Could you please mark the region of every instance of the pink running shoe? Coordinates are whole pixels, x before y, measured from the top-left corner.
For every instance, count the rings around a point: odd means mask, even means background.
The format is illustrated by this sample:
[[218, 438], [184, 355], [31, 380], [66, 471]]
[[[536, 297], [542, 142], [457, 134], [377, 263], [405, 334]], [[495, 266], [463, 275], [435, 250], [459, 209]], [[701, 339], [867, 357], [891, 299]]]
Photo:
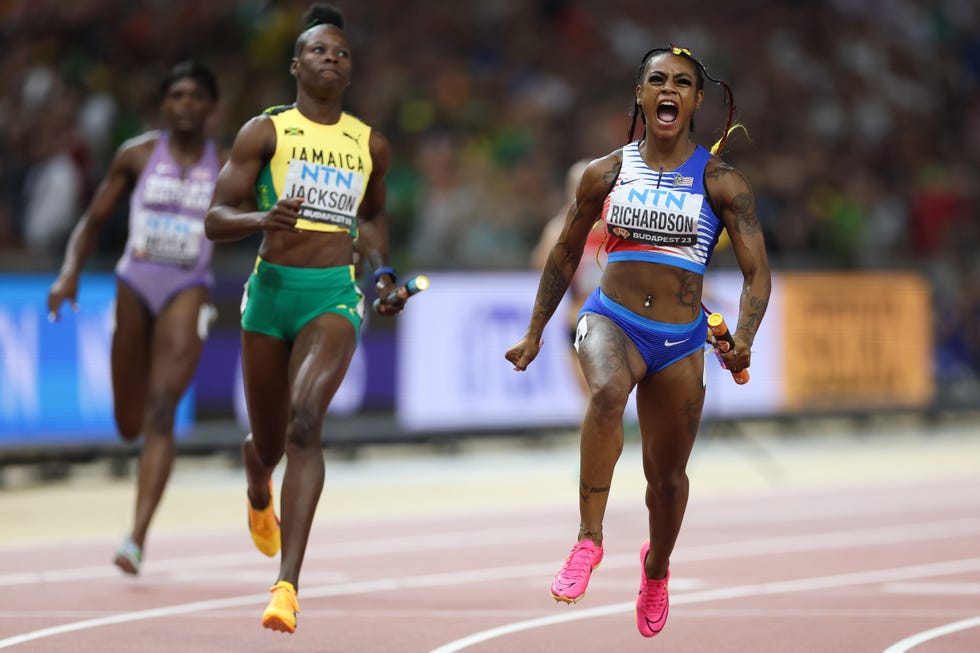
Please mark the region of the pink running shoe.
[[576, 603], [584, 596], [592, 571], [600, 565], [603, 557], [603, 550], [601, 546], [596, 546], [589, 538], [576, 543], [573, 547], [564, 564], [552, 583], [551, 592], [552, 597], [558, 601], [569, 603]]
[[645, 562], [650, 546], [649, 540], [641, 548], [640, 556], [641, 568], [641, 577], [639, 593], [636, 605], [636, 614], [638, 630], [645, 637], [652, 637], [658, 634], [664, 628], [669, 610], [668, 583], [670, 575], [669, 568], [663, 580], [650, 579], [646, 578]]

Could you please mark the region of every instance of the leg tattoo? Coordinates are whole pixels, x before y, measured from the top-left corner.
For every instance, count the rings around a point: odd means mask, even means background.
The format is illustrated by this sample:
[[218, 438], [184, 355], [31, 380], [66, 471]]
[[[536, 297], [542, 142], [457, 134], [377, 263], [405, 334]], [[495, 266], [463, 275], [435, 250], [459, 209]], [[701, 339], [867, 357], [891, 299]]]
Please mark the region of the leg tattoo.
[[584, 503], [588, 503], [592, 494], [608, 493], [611, 487], [591, 487], [581, 480], [580, 481], [581, 490], [579, 495]]

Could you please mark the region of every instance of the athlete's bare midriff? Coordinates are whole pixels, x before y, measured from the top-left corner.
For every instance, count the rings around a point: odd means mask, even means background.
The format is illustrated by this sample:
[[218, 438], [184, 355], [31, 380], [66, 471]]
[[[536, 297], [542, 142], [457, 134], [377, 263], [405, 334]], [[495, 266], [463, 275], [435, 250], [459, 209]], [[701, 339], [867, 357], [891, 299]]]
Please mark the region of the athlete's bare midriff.
[[270, 232], [265, 234], [258, 253], [262, 259], [275, 264], [294, 267], [319, 268], [336, 267], [353, 264], [353, 240], [347, 232], [323, 232], [301, 231], [296, 233], [280, 232]]
[[602, 277], [601, 286], [603, 293], [632, 312], [655, 321], [682, 324], [690, 322], [697, 318], [701, 309], [700, 305], [703, 285], [702, 275], [678, 267], [641, 261], [620, 261], [608, 263]]

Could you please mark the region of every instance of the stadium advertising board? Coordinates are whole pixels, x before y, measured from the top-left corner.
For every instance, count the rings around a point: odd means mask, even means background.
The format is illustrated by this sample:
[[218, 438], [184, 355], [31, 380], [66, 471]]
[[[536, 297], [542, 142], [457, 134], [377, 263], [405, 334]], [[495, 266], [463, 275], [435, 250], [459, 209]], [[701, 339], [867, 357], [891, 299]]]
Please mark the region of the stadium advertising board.
[[[66, 305], [57, 324], [47, 321], [46, 301], [48, 288], [54, 277], [50, 275], [24, 275], [2, 274], [0, 278], [0, 446], [33, 446], [46, 443], [85, 443], [117, 440], [113, 412], [109, 355], [114, 318], [115, 279], [112, 275], [84, 275], [80, 283], [79, 310], [76, 314]], [[179, 405], [176, 429], [180, 435], [189, 430], [193, 417], [193, 398], [190, 390]]]
[[782, 345], [785, 364], [786, 411], [803, 412], [830, 410], [872, 410], [888, 408], [922, 408], [932, 401], [935, 391], [931, 297], [930, 288], [920, 276], [912, 273], [803, 273], [782, 275], [782, 301], [786, 332]]
[[[400, 427], [410, 430], [524, 428], [578, 424], [585, 404], [572, 374], [568, 350], [570, 345], [562, 303], [546, 328], [540, 353], [525, 372], [515, 372], [503, 354], [524, 334], [538, 285], [537, 272], [513, 273], [451, 273], [430, 275], [430, 288], [411, 300], [410, 308], [399, 317], [398, 348], [400, 357], [396, 409]], [[753, 350], [753, 380], [739, 387], [709, 352], [705, 367], [708, 390], [705, 415], [759, 415], [773, 412], [781, 401], [778, 360], [770, 332], [779, 332], [778, 317], [765, 324]], [[711, 289], [711, 309], [736, 317], [741, 280], [739, 275], [711, 275], [704, 286]], [[627, 419], [635, 419], [635, 405], [627, 408]]]
[[[704, 411], [705, 418], [761, 417], [805, 413], [833, 413], [926, 407], [935, 393], [929, 288], [922, 278], [912, 273], [775, 274], [769, 309], [754, 343], [750, 382], [738, 386], [708, 350], [705, 371], [707, 390]], [[539, 356], [524, 373], [515, 372], [502, 355], [523, 335], [537, 288], [538, 273], [522, 273], [452, 273], [431, 275], [430, 289], [411, 300], [411, 307], [400, 318], [398, 333], [399, 365], [396, 408], [400, 426], [406, 430], [523, 428], [578, 425], [584, 405], [571, 373], [562, 304], [548, 325]], [[707, 273], [703, 300], [710, 310], [722, 313], [734, 329], [743, 280], [736, 270]], [[627, 419], [635, 419], [635, 407], [627, 409]]]

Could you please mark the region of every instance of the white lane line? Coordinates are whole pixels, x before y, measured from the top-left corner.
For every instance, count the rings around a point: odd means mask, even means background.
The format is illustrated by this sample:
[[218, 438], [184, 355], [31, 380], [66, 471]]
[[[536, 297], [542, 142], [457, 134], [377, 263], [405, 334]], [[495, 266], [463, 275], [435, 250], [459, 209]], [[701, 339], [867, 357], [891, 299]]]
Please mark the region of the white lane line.
[[[678, 605], [745, 597], [792, 593], [901, 580], [977, 571], [980, 570], [980, 558], [968, 559], [931, 564], [858, 572], [854, 573], [731, 587], [694, 592], [671, 597], [671, 605]], [[471, 646], [514, 633], [576, 620], [606, 616], [635, 609], [635, 601], [570, 612], [559, 615], [516, 622], [477, 632], [434, 649], [429, 653], [455, 653]]]
[[946, 635], [971, 628], [980, 626], [980, 616], [975, 617], [948, 624], [915, 634], [896, 643], [885, 649], [884, 653], [903, 653], [920, 644]]
[[[407, 577], [398, 577], [309, 588], [304, 588], [301, 595], [304, 599], [356, 594], [457, 585], [493, 581], [542, 573], [544, 566], [539, 564], [530, 564], [505, 567], [448, 572]], [[268, 593], [262, 593], [167, 606], [132, 612], [125, 612], [105, 617], [90, 619], [37, 630], [0, 640], [0, 649], [53, 636], [110, 625], [229, 608], [256, 605], [265, 605], [269, 599]]]
[[973, 595], [980, 596], [980, 583], [956, 582], [946, 583], [893, 583], [883, 587], [884, 593], [901, 594], [931, 595], [950, 596]]
[[742, 608], [729, 606], [710, 608], [686, 607], [684, 611], [684, 619], [701, 618], [714, 620], [725, 619], [750, 619], [755, 618], [770, 621], [777, 619], [823, 621], [829, 618], [851, 619], [858, 618], [897, 619], [948, 619], [952, 617], [970, 617], [975, 610], [972, 606], [968, 609], [932, 608], [837, 608], [833, 609], [805, 607], [775, 608]]
[[[814, 535], [806, 534], [683, 548], [673, 555], [677, 561], [711, 560], [776, 553], [853, 548], [917, 541], [943, 540], [980, 534], [980, 519], [972, 518], [833, 532]], [[305, 560], [347, 559], [358, 556], [425, 551], [456, 550], [469, 545], [484, 546], [499, 535], [498, 531], [486, 530], [461, 533], [440, 533], [400, 538], [396, 549], [390, 538], [384, 538], [312, 547], [307, 552]], [[254, 550], [247, 553], [200, 556], [153, 561], [147, 565], [144, 575], [183, 574], [197, 570], [213, 570], [253, 564], [258, 559]], [[118, 570], [107, 564], [70, 569], [34, 571], [0, 575], [0, 587], [33, 584], [121, 578]], [[551, 541], [560, 528], [554, 525], [543, 524], [515, 534], [513, 543]], [[607, 569], [632, 566], [636, 560], [633, 554], [606, 555], [603, 564]], [[543, 573], [549, 573], [550, 564]]]
[[672, 554], [672, 559], [684, 561], [695, 560], [726, 559], [730, 557], [819, 550], [848, 549], [889, 544], [951, 539], [958, 537], [970, 537], [980, 533], [980, 519], [972, 518], [933, 522], [928, 522], [813, 534], [803, 534], [746, 541], [686, 547]]
[[[863, 572], [813, 579], [708, 590], [683, 594], [672, 600], [677, 604], [698, 601], [717, 600], [757, 594], [800, 591], [851, 584], [887, 581], [898, 581], [964, 571], [980, 570], [980, 558], [969, 560], [886, 570], [879, 572]], [[452, 586], [548, 574], [553, 564], [528, 564], [389, 578], [302, 589], [304, 599], [400, 590]], [[0, 649], [27, 642], [72, 632], [122, 623], [221, 609], [254, 605], [264, 605], [268, 600], [268, 595], [264, 593], [167, 606], [79, 621], [34, 631], [0, 640]], [[630, 609], [633, 603], [625, 603], [562, 615], [561, 620], [585, 618], [602, 614], [609, 614]], [[527, 622], [535, 625], [516, 628], [520, 630], [558, 622], [547, 621], [552, 618]], [[491, 638], [508, 633], [493, 628]]]
[[[752, 619], [825, 620], [829, 618], [930, 619], [947, 619], [959, 612], [965, 614], [973, 610], [927, 609], [875, 609], [754, 608], [720, 607], [716, 608], [687, 608], [684, 613], [685, 619]], [[554, 604], [541, 608], [502, 609], [466, 608], [398, 609], [350, 608], [304, 608], [302, 614], [305, 621], [315, 618], [352, 619], [404, 619], [408, 618], [456, 620], [463, 618], [501, 618], [526, 619], [533, 616], [550, 617], [554, 615]], [[0, 620], [22, 621], [26, 619], [93, 619], [117, 614], [107, 610], [54, 610], [6, 611], [0, 610]], [[237, 608], [226, 608], [219, 612], [211, 611], [182, 615], [186, 618], [209, 620], [223, 619], [228, 620], [250, 619], [256, 615], [253, 606], [241, 606]]]
[[[940, 503], [946, 508], [977, 505], [976, 493], [957, 491], [941, 500], [936, 499], [941, 492], [948, 493], [950, 488], [935, 487], [907, 496], [896, 506], [878, 504], [874, 497], [862, 495], [829, 499], [820, 496], [784, 498], [798, 502], [782, 505], [778, 502], [758, 513], [708, 506], [702, 511], [689, 514], [687, 528], [692, 532], [704, 523], [714, 525], [733, 523], [745, 524], [796, 523], [801, 515], [806, 515], [806, 523], [863, 514], [884, 515], [898, 511], [907, 516], [914, 507], [931, 508]], [[119, 572], [108, 563], [84, 567], [0, 574], [0, 587], [42, 583], [84, 581], [119, 578]], [[254, 553], [249, 552], [158, 560], [153, 560], [143, 570], [143, 576], [207, 569], [231, 568], [254, 562]], [[404, 551], [437, 550], [484, 542], [498, 534], [491, 530], [401, 537]], [[363, 555], [387, 554], [392, 546], [389, 538], [309, 548], [306, 555], [306, 560], [346, 558]], [[556, 522], [551, 528], [539, 522], [531, 528], [522, 529], [520, 542], [545, 542], [567, 525]], [[19, 552], [25, 548], [20, 545], [0, 545], [0, 551]], [[31, 545], [32, 551], [59, 545], [53, 543]], [[82, 543], [90, 546], [93, 542], [88, 539]], [[951, 522], [935, 522], [940, 526]], [[923, 523], [923, 529], [932, 527]]]
[[[254, 564], [261, 557], [253, 550], [245, 552], [153, 560], [144, 567], [142, 575], [147, 576], [188, 572], [200, 569], [209, 570]], [[397, 541], [397, 552], [405, 553], [438, 550], [457, 549], [464, 546], [485, 545], [499, 536], [499, 530], [488, 529], [480, 531], [452, 532], [400, 537]], [[108, 562], [103, 565], [54, 570], [32, 571], [0, 575], [0, 587], [41, 583], [80, 581], [121, 578], [121, 573]], [[350, 559], [354, 557], [376, 555], [389, 555], [395, 549], [390, 537], [309, 547], [304, 560]], [[539, 524], [534, 527], [521, 531], [516, 541], [526, 543], [553, 540], [555, 535], [565, 524]]]
[[110, 625], [156, 618], [168, 617], [195, 612], [266, 603], [269, 599], [267, 592], [260, 595], [252, 595], [205, 601], [157, 608], [134, 612], [121, 613], [105, 617], [85, 620], [42, 629], [0, 640], [0, 648], [7, 648], [24, 643], [58, 635]]
[[973, 515], [980, 506], [980, 485], [967, 488], [931, 488], [922, 492], [913, 487], [905, 487], [890, 489], [879, 494], [856, 492], [842, 496], [817, 495], [765, 497], [765, 503], [760, 503], [757, 496], [736, 497], [722, 506], [719, 498], [691, 508], [685, 520], [685, 530], [695, 527], [715, 528], [720, 524], [812, 523], [830, 520], [834, 521], [866, 515], [885, 516], [897, 514], [906, 518], [920, 511], [925, 516], [934, 515], [939, 504], [944, 510], [963, 511]]

